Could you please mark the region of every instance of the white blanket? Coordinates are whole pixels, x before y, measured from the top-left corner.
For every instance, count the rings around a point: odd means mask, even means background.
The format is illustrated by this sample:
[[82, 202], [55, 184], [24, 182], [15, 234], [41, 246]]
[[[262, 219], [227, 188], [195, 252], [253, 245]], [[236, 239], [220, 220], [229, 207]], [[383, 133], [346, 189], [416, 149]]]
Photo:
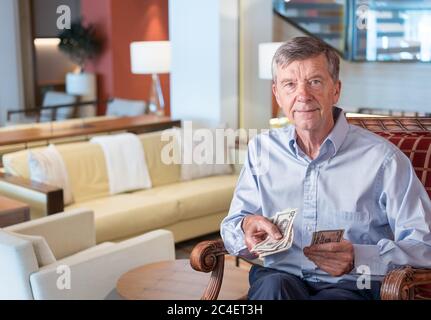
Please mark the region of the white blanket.
[[128, 191], [149, 188], [152, 186], [146, 162], [142, 143], [136, 135], [129, 133], [115, 135], [94, 137], [91, 140], [92, 143], [97, 143], [102, 147], [104, 154], [108, 173], [110, 189], [110, 194], [116, 194]]

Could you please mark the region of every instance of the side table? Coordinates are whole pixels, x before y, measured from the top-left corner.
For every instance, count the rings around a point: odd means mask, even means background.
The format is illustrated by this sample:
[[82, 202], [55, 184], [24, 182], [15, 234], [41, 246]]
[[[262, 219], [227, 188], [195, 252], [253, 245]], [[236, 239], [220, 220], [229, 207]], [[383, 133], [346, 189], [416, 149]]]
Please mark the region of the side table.
[[0, 196], [0, 228], [27, 221], [30, 220], [30, 209], [28, 205], [19, 201], [8, 198], [4, 196]]
[[[181, 260], [167, 261], [154, 263], [142, 266], [132, 270], [121, 276], [117, 283], [117, 292], [122, 298], [130, 300], [200, 300], [209, 282], [211, 273], [205, 273], [192, 270], [189, 259], [179, 259]], [[234, 300], [247, 295], [249, 287], [248, 280], [248, 272], [242, 269], [229, 265], [225, 265], [224, 276], [218, 300]]]

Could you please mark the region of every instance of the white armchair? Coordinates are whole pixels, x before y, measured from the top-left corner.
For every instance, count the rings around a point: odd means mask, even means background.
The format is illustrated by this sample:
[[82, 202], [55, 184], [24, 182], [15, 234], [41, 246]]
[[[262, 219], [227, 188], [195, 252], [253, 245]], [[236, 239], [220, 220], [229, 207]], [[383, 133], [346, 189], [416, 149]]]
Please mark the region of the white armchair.
[[107, 109], [106, 114], [107, 116], [130, 117], [144, 115], [146, 110], [146, 105], [145, 101], [139, 100], [132, 100], [115, 98], [107, 104]]
[[[94, 216], [92, 211], [84, 209], [77, 209], [8, 227], [0, 231], [0, 299], [104, 299], [115, 288], [117, 281], [121, 275], [131, 269], [149, 263], [175, 259], [174, 239], [171, 231], [157, 230], [117, 243], [107, 242], [97, 245], [95, 239]], [[46, 241], [56, 260], [46, 265], [40, 266], [40, 253], [32, 241], [22, 238], [16, 234], [35, 235], [42, 236]], [[58, 285], [70, 274], [70, 286]]]
[[[64, 92], [49, 91], [45, 93], [43, 101], [42, 106], [45, 107], [60, 105], [72, 105], [76, 103], [78, 99], [77, 96], [71, 95]], [[56, 111], [48, 109], [42, 109], [40, 116], [40, 122], [46, 122], [59, 120], [63, 120], [73, 118], [76, 108], [73, 106], [68, 107], [58, 108]]]

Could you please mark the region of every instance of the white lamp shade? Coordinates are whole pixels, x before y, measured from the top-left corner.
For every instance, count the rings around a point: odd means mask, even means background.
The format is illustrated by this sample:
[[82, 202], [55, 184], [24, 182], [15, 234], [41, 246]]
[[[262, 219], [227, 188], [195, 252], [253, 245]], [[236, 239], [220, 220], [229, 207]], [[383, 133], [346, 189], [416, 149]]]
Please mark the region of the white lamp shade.
[[263, 43], [259, 44], [259, 78], [262, 79], [272, 79], [272, 61], [276, 51], [283, 43], [284, 42], [274, 42], [270, 43]]
[[171, 47], [169, 41], [144, 41], [142, 42], [135, 42], [131, 43], [130, 47], [131, 57], [131, 68], [133, 74], [152, 74], [167, 73], [170, 71], [171, 61]]
[[96, 79], [95, 74], [89, 73], [68, 73], [66, 76], [66, 91], [68, 94], [86, 96], [96, 96]]

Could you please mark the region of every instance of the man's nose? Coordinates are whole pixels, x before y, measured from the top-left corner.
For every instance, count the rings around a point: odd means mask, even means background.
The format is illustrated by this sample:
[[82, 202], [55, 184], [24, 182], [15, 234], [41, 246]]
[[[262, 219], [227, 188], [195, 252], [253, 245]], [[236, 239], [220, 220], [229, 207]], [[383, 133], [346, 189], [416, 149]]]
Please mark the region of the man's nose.
[[302, 103], [309, 102], [312, 98], [306, 83], [300, 83], [297, 88], [297, 101], [300, 102], [304, 102]]

